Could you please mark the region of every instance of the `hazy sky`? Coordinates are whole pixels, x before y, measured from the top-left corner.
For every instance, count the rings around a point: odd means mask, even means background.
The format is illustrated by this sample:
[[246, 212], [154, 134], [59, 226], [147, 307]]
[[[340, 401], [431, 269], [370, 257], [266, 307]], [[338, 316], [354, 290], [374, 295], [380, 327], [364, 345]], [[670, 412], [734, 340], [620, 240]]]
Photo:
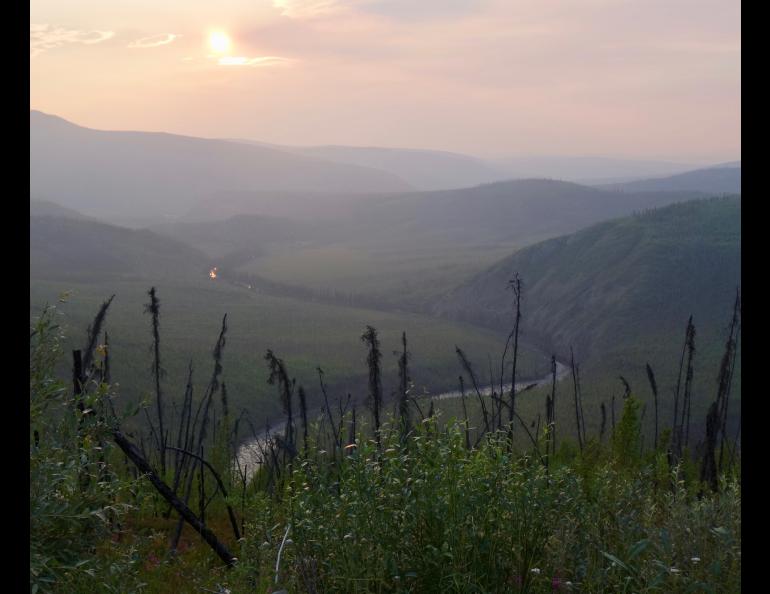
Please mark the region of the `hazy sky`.
[[[693, 162], [740, 159], [740, 0], [220, 0], [216, 2], [197, 0], [32, 0], [30, 31], [31, 107], [95, 128], [153, 130], [212, 137], [240, 137], [289, 144], [351, 144], [443, 149], [488, 156], [535, 154], [582, 155], [659, 158]], [[210, 34], [224, 33], [212, 47]]]

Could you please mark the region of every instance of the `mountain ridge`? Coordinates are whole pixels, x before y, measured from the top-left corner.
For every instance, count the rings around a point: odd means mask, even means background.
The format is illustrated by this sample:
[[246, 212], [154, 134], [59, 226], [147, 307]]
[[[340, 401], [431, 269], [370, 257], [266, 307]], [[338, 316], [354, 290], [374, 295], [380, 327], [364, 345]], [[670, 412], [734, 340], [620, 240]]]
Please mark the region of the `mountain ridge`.
[[411, 186], [391, 173], [365, 167], [330, 162], [305, 156], [214, 139], [208, 139], [157, 132], [107, 131], [88, 129], [55, 116], [30, 111], [30, 186], [32, 195], [105, 219], [134, 216], [139, 209], [146, 218], [183, 215], [201, 197], [228, 190], [318, 192], [324, 191], [339, 194], [409, 191]]

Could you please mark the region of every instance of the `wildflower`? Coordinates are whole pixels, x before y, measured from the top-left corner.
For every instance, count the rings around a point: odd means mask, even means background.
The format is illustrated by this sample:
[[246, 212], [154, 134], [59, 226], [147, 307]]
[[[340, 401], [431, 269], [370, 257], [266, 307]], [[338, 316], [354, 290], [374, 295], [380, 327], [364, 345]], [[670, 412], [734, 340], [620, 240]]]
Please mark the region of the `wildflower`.
[[680, 573], [680, 570], [674, 567], [673, 567], [669, 570], [671, 574], [676, 574]]
[[696, 564], [700, 562], [700, 558], [698, 557], [692, 557], [691, 560], [691, 562], [696, 563]]
[[542, 572], [541, 571], [539, 568], [533, 568], [530, 570], [532, 574], [538, 575]]

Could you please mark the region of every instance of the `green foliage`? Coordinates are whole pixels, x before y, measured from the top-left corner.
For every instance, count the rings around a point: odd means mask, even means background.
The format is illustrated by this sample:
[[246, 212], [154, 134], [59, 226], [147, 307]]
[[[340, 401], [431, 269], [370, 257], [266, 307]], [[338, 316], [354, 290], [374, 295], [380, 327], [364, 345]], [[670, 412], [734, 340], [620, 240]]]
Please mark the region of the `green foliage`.
[[[677, 383], [678, 366], [688, 317], [692, 314], [698, 333], [693, 386], [692, 417], [696, 434], [703, 433], [702, 421], [715, 393], [714, 381], [722, 357], [736, 289], [741, 281], [741, 200], [735, 196], [684, 202], [603, 223], [519, 250], [456, 288], [435, 304], [437, 314], [498, 329], [501, 322], [512, 318], [506, 282], [517, 271], [525, 281], [524, 338], [528, 344], [540, 345], [566, 360], [572, 344], [585, 388], [583, 402], [589, 434], [601, 401], [609, 405], [610, 395], [619, 393], [618, 373], [628, 378], [636, 397], [648, 405], [643, 434], [652, 437], [654, 420], [652, 395], [648, 387], [645, 360], [654, 369], [660, 392], [659, 413], [660, 429], [669, 425], [674, 413], [671, 390]], [[737, 358], [731, 398], [740, 399], [740, 357]], [[737, 426], [737, 406], [731, 404], [727, 430], [733, 435]], [[569, 398], [561, 398], [557, 404], [557, 419], [565, 419]]]
[[625, 399], [622, 414], [615, 431], [613, 438], [613, 458], [619, 467], [627, 469], [635, 469], [640, 459], [640, 420], [639, 415], [640, 403], [634, 396], [630, 396]]
[[[427, 420], [404, 443], [385, 425], [381, 454], [373, 440], [359, 440], [341, 466], [325, 455], [311, 454], [309, 459], [295, 461], [290, 479], [276, 500], [259, 493], [250, 497], [248, 532], [242, 541], [239, 565], [227, 577], [227, 586], [234, 591], [272, 586], [292, 591], [391, 592], [550, 592], [554, 591], [615, 592], [740, 592], [740, 486], [729, 480], [721, 493], [697, 499], [675, 471], [666, 489], [655, 484], [656, 466], [643, 463], [636, 452], [636, 467], [617, 463], [616, 453], [630, 451], [638, 440], [638, 406], [631, 402], [617, 442], [609, 451], [593, 440], [583, 455], [570, 453], [571, 463], [560, 456], [570, 448], [564, 444], [547, 471], [535, 457], [509, 453], [504, 433], [489, 436], [478, 450], [466, 450], [462, 424], [452, 422], [443, 433]], [[277, 586], [275, 570], [278, 553], [288, 526], [289, 539], [281, 552]]]
[[[274, 420], [282, 414], [280, 401], [275, 397], [275, 389], [267, 384], [268, 367], [255, 364], [255, 355], [270, 348], [281, 355], [293, 379], [306, 388], [310, 413], [319, 409], [323, 402], [318, 385], [317, 366], [325, 369], [331, 402], [339, 395], [363, 392], [367, 384], [365, 353], [356, 340], [367, 323], [377, 328], [382, 345], [383, 394], [388, 395], [397, 388], [398, 360], [389, 353], [399, 349], [402, 330], [409, 329], [410, 371], [417, 395], [429, 387], [432, 391], [456, 389], [456, 357], [451, 345], [458, 344], [485, 362], [487, 353], [501, 353], [506, 338], [490, 331], [428, 317], [320, 304], [254, 294], [242, 289], [204, 278], [189, 284], [166, 280], [157, 284], [167, 306], [163, 320], [164, 386], [168, 386], [166, 413], [170, 425], [170, 399], [179, 399], [186, 383], [189, 361], [193, 359], [196, 404], [205, 389], [211, 354], [211, 344], [216, 338], [222, 313], [228, 312], [228, 348], [223, 365], [230, 401], [232, 423], [245, 407], [260, 426], [266, 418]], [[31, 281], [31, 315], [39, 315], [41, 303], [64, 290], [74, 289], [74, 296], [61, 308], [67, 328], [66, 348], [80, 348], [84, 331], [106, 295], [118, 294], [109, 314], [112, 380], [116, 385], [120, 411], [130, 402], [137, 402], [148, 396], [154, 408], [154, 383], [149, 371], [148, 322], [142, 313], [149, 281], [85, 284]], [[519, 358], [523, 378], [542, 373], [547, 359], [530, 349], [524, 349]], [[61, 377], [69, 376], [70, 361], [64, 359], [56, 370]], [[241, 436], [249, 433], [246, 423], [240, 423]], [[474, 358], [474, 364], [482, 370], [483, 366]]]
[[[83, 413], [78, 409], [76, 399], [68, 393], [67, 385], [54, 377], [53, 368], [61, 352], [62, 335], [56, 319], [56, 309], [48, 306], [33, 326], [30, 338], [30, 585], [32, 592], [49, 592], [55, 583], [90, 576], [92, 584], [99, 584], [92, 578], [102, 568], [94, 557], [96, 543], [108, 537], [127, 507], [121, 500], [121, 494], [127, 485], [112, 472], [107, 462], [111, 454], [109, 439], [110, 427], [104, 416], [104, 401], [108, 396], [108, 386], [100, 385], [83, 396]], [[131, 560], [110, 563], [118, 573], [128, 571]]]

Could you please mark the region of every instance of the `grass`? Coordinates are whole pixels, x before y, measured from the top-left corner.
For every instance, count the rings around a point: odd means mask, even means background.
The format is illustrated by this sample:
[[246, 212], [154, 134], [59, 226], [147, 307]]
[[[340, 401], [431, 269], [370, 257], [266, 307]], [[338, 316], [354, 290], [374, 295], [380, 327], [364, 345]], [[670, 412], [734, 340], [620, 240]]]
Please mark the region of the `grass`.
[[[40, 430], [40, 443], [30, 430], [31, 533], [35, 556], [31, 571], [32, 592], [258, 592], [487, 592], [741, 592], [741, 493], [740, 464], [726, 468], [714, 493], [699, 483], [697, 462], [685, 457], [679, 466], [669, 466], [664, 438], [659, 448], [640, 451], [640, 403], [630, 397], [618, 413], [617, 435], [600, 443], [589, 425], [587, 446], [581, 453], [562, 431], [558, 448], [546, 467], [529, 444], [509, 446], [504, 432], [487, 435], [474, 450], [467, 448], [462, 424], [427, 419], [404, 439], [385, 423], [380, 447], [360, 423], [354, 446], [332, 455], [322, 443], [310, 441], [308, 454], [285, 466], [275, 489], [266, 489], [264, 468], [242, 493], [226, 459], [222, 463], [213, 444], [206, 449], [212, 461], [216, 459], [245, 532], [237, 543], [228, 527], [222, 499], [218, 495], [206, 513], [207, 523], [239, 559], [229, 571], [196, 535], [185, 532], [177, 555], [167, 553], [173, 522], [160, 516], [166, 506], [144, 478], [133, 478], [110, 437], [114, 420], [103, 401], [117, 386], [102, 386], [85, 396], [90, 417], [79, 413], [66, 380], [55, 378], [54, 357], [66, 351], [58, 328], [41, 323], [30, 345], [30, 429]], [[540, 432], [537, 449], [543, 452], [545, 432]], [[189, 505], [197, 510], [197, 494]], [[519, 401], [531, 401], [529, 391]]]
[[[195, 362], [196, 398], [200, 396], [212, 366], [210, 354], [219, 331], [222, 314], [228, 313], [228, 331], [224, 357], [224, 377], [236, 413], [247, 407], [256, 423], [278, 416], [280, 407], [275, 389], [267, 384], [267, 368], [261, 358], [269, 347], [285, 360], [290, 375], [307, 389], [310, 409], [321, 404], [316, 367], [323, 367], [332, 398], [350, 391], [357, 395], [366, 384], [365, 349], [358, 339], [367, 323], [377, 328], [382, 342], [384, 392], [387, 403], [397, 387], [397, 356], [392, 352], [399, 349], [401, 332], [406, 330], [412, 355], [411, 372], [418, 393], [455, 389], [459, 369], [454, 350], [455, 344], [478, 356], [498, 356], [506, 339], [495, 332], [414, 314], [392, 313], [303, 302], [287, 298], [259, 296], [248, 291], [206, 280], [199, 283], [157, 283], [161, 307], [160, 330], [161, 354], [166, 373], [163, 383], [168, 400], [181, 401], [189, 358]], [[72, 290], [67, 302], [60, 305], [70, 347], [83, 348], [86, 330], [103, 299], [113, 292], [117, 295], [108, 313], [106, 327], [110, 337], [113, 381], [119, 386], [120, 399], [125, 405], [153, 393], [150, 317], [142, 313], [149, 286], [137, 281], [106, 284], [83, 284], [35, 281], [31, 285], [31, 313], [34, 317], [45, 302], [53, 302], [62, 291]], [[536, 373], [545, 366], [545, 358], [529, 350], [523, 354], [522, 373]], [[59, 373], [67, 378], [70, 360], [60, 360]]]
[[346, 242], [342, 244], [291, 248], [283, 247], [280, 251], [266, 254], [241, 267], [240, 271], [255, 274], [276, 282], [325, 291], [333, 290], [345, 294], [350, 293], [364, 297], [373, 297], [391, 302], [396, 306], [418, 309], [478, 272], [511, 253], [517, 246], [513, 241], [493, 246], [485, 245], [477, 247], [442, 241], [389, 245]]

